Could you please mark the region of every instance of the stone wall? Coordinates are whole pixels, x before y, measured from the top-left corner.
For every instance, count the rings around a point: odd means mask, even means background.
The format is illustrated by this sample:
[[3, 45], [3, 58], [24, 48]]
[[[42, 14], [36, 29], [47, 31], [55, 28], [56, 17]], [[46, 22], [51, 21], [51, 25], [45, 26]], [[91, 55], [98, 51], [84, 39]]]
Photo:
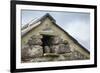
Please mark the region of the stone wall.
[[[23, 60], [27, 59], [32, 58], [32, 60], [38, 58], [40, 60], [41, 60], [41, 56], [44, 60], [43, 56], [44, 57], [46, 56], [49, 55], [51, 56], [48, 58], [52, 58], [52, 60], [72, 60], [75, 59], [73, 60], [78, 59], [88, 59], [86, 57], [79, 52], [77, 51], [71, 51], [70, 45], [67, 40], [64, 40], [59, 37], [60, 36], [55, 36], [51, 37], [51, 39], [49, 40], [51, 40], [49, 45], [47, 45], [43, 46], [43, 41], [42, 40], [43, 36], [41, 35], [32, 35], [28, 40], [27, 45], [26, 43], [23, 47], [22, 45], [21, 54], [22, 61]], [[46, 52], [47, 54], [44, 56], [44, 55]], [[58, 58], [53, 58], [56, 56]], [[47, 57], [44, 59], [46, 60], [47, 58]], [[67, 54], [71, 53], [70, 54], [70, 55]], [[64, 55], [61, 55], [62, 54]]]
[[30, 58], [34, 58], [43, 56], [43, 47], [41, 46], [42, 44], [41, 38], [43, 37], [39, 36], [33, 35], [34, 36], [30, 37], [26, 45], [25, 44], [23, 48], [22, 46], [21, 55], [22, 59]]

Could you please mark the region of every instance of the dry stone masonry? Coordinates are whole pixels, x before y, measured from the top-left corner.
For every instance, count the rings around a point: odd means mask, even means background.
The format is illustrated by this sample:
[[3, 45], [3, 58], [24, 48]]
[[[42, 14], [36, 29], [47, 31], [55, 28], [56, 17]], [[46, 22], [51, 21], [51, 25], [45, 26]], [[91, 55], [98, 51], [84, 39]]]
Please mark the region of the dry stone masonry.
[[[29, 58], [36, 59], [40, 61], [41, 59], [41, 61], [45, 59], [45, 61], [49, 58], [49, 60], [51, 60], [51, 58], [48, 57], [47, 59], [47, 57], [45, 58], [44, 57], [48, 55], [53, 57], [52, 59], [53, 60], [64, 60], [69, 59], [67, 60], [74, 59], [82, 59], [84, 56], [80, 54], [80, 53], [75, 51], [73, 54], [71, 51], [71, 49], [69, 45], [70, 45], [67, 40], [64, 40], [62, 39], [58, 36], [50, 36], [47, 38], [46, 36], [46, 38], [41, 35], [34, 35], [30, 37], [26, 45], [22, 46], [22, 49], [21, 54], [22, 60], [29, 59]], [[67, 56], [67, 52], [68, 54], [71, 53], [71, 56]], [[37, 60], [33, 60], [31, 61], [35, 61]], [[55, 57], [56, 55], [56, 58], [53, 58]], [[65, 55], [60, 55], [63, 54]], [[43, 57], [42, 59], [40, 58]], [[44, 55], [45, 53], [45, 56]]]

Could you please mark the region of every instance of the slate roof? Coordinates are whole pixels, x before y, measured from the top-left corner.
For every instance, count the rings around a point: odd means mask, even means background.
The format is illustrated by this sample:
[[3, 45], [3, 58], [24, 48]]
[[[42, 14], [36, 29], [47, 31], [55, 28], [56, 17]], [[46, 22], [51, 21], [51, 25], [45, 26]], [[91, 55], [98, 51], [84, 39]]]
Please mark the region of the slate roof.
[[66, 33], [64, 34], [67, 34], [70, 38], [71, 39], [75, 42], [74, 43], [78, 45], [82, 48], [87, 52], [90, 54], [90, 52], [84, 47], [75, 39], [70, 35], [69, 34], [68, 32], [67, 32], [62, 28], [58, 25], [56, 24], [56, 20], [48, 13], [46, 14], [42, 17], [33, 22], [33, 20], [31, 24], [29, 23], [22, 27], [21, 30], [22, 30], [21, 35], [22, 37], [26, 35], [27, 33], [41, 24], [43, 20], [47, 18], [48, 16], [51, 20], [53, 24], [54, 23], [56, 26], [57, 27], [63, 31]]

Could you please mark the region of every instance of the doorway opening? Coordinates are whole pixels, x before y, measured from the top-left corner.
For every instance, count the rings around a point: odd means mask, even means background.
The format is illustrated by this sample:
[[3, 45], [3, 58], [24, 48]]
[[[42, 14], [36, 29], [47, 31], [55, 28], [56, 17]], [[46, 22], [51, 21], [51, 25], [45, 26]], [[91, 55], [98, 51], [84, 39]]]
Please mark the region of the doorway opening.
[[[54, 36], [48, 35], [41, 35], [43, 36], [42, 41], [43, 53], [47, 53], [45, 51], [45, 46], [48, 46], [50, 48], [50, 47], [52, 44], [52, 37]], [[49, 48], [50, 52], [51, 52], [51, 48], [50, 50]]]

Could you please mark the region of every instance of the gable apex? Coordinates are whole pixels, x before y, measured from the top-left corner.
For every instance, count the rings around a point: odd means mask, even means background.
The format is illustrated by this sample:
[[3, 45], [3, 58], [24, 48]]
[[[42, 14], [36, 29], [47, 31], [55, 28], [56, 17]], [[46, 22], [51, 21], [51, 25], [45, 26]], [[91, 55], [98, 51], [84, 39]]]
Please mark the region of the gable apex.
[[56, 20], [48, 13], [46, 13], [41, 19], [41, 21], [47, 18], [48, 17], [52, 22], [56, 22]]

